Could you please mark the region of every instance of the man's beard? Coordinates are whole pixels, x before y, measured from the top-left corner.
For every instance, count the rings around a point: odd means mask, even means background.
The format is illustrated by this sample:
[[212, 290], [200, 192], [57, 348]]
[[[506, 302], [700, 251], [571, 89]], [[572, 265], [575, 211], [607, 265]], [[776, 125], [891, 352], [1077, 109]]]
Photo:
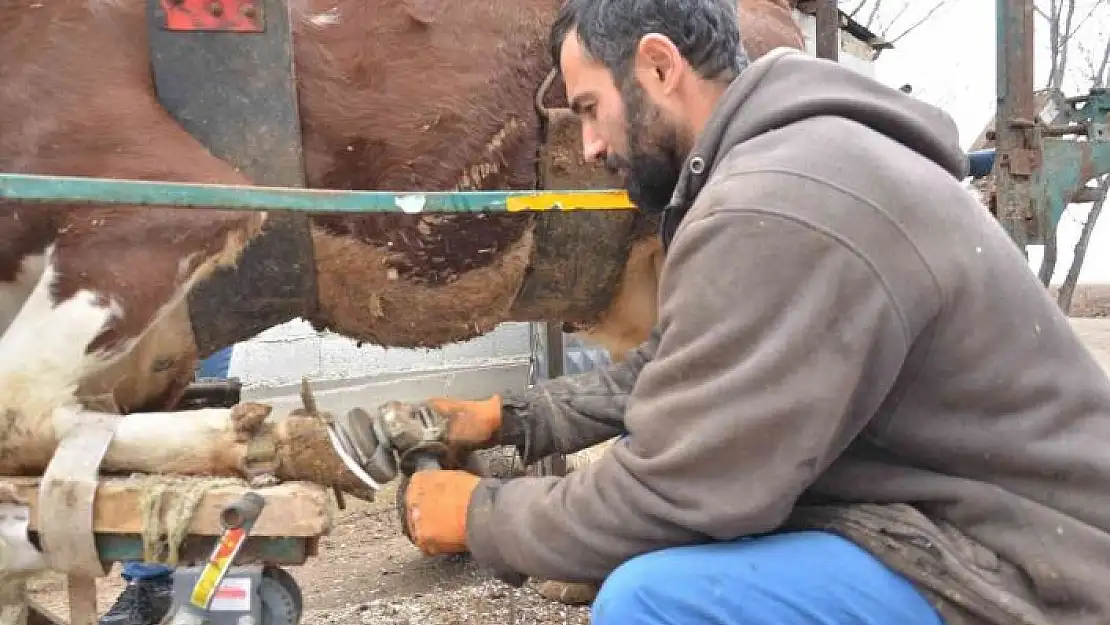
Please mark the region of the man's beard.
[[669, 203], [680, 176], [687, 151], [683, 149], [679, 130], [660, 108], [649, 101], [635, 78], [629, 77], [621, 87], [627, 131], [627, 143], [629, 155], [627, 159], [611, 152], [606, 156], [606, 167], [612, 172], [625, 174], [624, 185], [631, 201], [641, 210], [650, 213], [662, 212]]

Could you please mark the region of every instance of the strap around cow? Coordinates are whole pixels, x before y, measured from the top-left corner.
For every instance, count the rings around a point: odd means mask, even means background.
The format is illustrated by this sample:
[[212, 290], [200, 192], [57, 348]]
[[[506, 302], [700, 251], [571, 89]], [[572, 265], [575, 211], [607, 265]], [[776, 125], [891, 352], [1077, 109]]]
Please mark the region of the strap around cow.
[[94, 535], [94, 505], [99, 482], [99, 467], [115, 434], [119, 417], [105, 413], [83, 412], [80, 420], [61, 440], [40, 482], [37, 509], [37, 524], [42, 547], [50, 567], [57, 571], [91, 578], [105, 576], [109, 569], [100, 558]]

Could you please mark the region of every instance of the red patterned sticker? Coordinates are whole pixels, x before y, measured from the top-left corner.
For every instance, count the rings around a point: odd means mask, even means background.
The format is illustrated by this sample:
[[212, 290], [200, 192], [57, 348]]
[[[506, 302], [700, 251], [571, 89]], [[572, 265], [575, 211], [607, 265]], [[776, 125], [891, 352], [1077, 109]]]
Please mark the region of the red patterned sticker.
[[252, 0], [160, 0], [165, 14], [165, 21], [163, 28], [173, 31], [214, 31], [237, 32], [260, 32], [264, 31], [261, 7]]

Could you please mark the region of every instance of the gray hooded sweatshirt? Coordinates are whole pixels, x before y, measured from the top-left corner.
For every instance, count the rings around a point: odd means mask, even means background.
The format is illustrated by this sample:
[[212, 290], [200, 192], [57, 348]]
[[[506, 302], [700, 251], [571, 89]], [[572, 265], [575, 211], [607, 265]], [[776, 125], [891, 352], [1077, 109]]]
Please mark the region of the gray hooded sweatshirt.
[[757, 60], [728, 88], [690, 155], [662, 229], [668, 248], [660, 282], [658, 324], [650, 339], [619, 365], [542, 384], [509, 403], [504, 442], [527, 447], [528, 459], [575, 450], [627, 432], [600, 460], [564, 478], [483, 479], [470, 503], [467, 541], [476, 560], [497, 570], [566, 581], [597, 581], [635, 555], [672, 546], [803, 528], [822, 528], [850, 538], [914, 581], [936, 604], [949, 623], [1106, 625], [1110, 618], [1110, 382], [994, 218], [960, 183], [967, 166], [954, 123], [944, 112], [834, 63], [782, 48]]

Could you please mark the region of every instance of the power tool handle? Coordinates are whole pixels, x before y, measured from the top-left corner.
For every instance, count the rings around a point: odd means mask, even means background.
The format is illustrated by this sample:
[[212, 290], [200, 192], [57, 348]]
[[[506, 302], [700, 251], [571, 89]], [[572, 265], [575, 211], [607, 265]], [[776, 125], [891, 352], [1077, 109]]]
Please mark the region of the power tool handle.
[[442, 468], [438, 460], [435, 455], [428, 453], [419, 453], [414, 455], [413, 461], [413, 465], [416, 471], [429, 470], [438, 470]]

